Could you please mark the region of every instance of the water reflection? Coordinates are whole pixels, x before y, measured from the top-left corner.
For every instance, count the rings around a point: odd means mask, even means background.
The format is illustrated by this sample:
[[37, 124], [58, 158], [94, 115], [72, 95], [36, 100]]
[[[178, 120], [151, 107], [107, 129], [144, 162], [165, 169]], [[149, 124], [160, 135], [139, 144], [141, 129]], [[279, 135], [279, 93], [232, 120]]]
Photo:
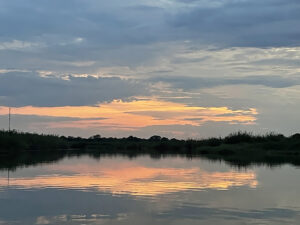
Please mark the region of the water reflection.
[[[61, 172], [74, 172], [74, 174], [66, 176], [56, 174], [32, 177], [10, 178], [9, 185], [20, 188], [45, 188], [50, 187], [54, 188], [77, 189], [88, 189], [93, 188], [102, 191], [107, 191], [113, 194], [128, 194], [138, 196], [153, 196], [179, 191], [209, 189], [225, 190], [234, 186], [241, 186], [245, 185], [255, 189], [257, 183], [256, 176], [253, 171], [245, 172], [227, 171], [229, 172], [210, 172], [197, 168], [187, 168], [183, 169], [175, 168], [158, 168], [144, 167], [140, 165], [135, 165], [131, 163], [112, 169], [103, 168], [101, 164], [97, 167], [89, 171], [89, 167], [85, 167], [81, 165], [58, 166]], [[0, 181], [0, 186], [6, 186], [7, 180], [3, 178]]]
[[192, 160], [180, 157], [168, 157], [156, 160], [146, 156], [131, 159], [120, 157], [104, 157], [99, 160], [87, 157], [73, 157], [51, 164], [32, 166], [11, 171], [8, 186], [7, 171], [0, 171], [0, 224], [76, 224], [152, 224], [204, 224], [208, 225], [227, 224], [295, 224], [300, 218], [299, 214], [300, 202], [298, 195], [300, 174], [298, 169], [290, 166], [286, 166], [272, 170], [266, 167], [256, 167], [251, 169], [237, 170], [223, 163], [214, 163], [198, 158]]

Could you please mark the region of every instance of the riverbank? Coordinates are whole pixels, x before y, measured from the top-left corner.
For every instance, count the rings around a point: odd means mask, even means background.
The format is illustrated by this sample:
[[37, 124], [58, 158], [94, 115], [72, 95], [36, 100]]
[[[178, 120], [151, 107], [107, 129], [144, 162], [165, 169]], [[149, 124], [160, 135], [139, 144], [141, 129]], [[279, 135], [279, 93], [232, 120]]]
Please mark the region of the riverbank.
[[[56, 160], [67, 155], [78, 154], [88, 154], [94, 157], [100, 157], [101, 154], [123, 154], [132, 157], [142, 154], [149, 154], [156, 158], [160, 155], [170, 155], [174, 154], [185, 155], [191, 157], [201, 156], [213, 160], [224, 160], [234, 165], [239, 165], [243, 166], [255, 163], [258, 164], [264, 164], [276, 165], [284, 163], [290, 163], [296, 165], [300, 165], [300, 134], [295, 134], [289, 137], [279, 134], [254, 135], [244, 132], [233, 133], [223, 138], [212, 138], [197, 140], [184, 140], [170, 139], [158, 136], [153, 136], [148, 139], [143, 139], [131, 136], [127, 138], [103, 138], [99, 134], [89, 138], [71, 137], [25, 133], [14, 131], [10, 132], [4, 131], [0, 131], [0, 161], [3, 166], [13, 167], [20, 163], [29, 164], [33, 159], [35, 163]], [[7, 161], [14, 161], [14, 163], [4, 163]]]

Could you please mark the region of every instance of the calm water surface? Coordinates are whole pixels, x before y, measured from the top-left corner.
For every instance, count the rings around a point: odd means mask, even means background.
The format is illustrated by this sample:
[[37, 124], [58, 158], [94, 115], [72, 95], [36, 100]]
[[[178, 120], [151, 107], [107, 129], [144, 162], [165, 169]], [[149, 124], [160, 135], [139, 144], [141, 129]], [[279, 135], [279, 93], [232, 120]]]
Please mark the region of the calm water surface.
[[107, 156], [97, 160], [86, 156], [63, 159], [55, 163], [16, 169], [17, 170], [8, 172], [4, 170], [0, 171], [0, 224], [62, 224], [122, 224], [126, 225], [141, 224], [145, 225], [166, 224], [187, 224], [225, 225], [246, 224], [300, 224], [300, 169], [289, 165], [273, 168], [263, 166], [239, 169], [220, 162], [213, 162], [198, 158], [189, 159], [182, 157], [167, 157], [159, 159], [153, 159], [149, 156], [143, 156], [132, 159], [122, 156], [111, 157]]

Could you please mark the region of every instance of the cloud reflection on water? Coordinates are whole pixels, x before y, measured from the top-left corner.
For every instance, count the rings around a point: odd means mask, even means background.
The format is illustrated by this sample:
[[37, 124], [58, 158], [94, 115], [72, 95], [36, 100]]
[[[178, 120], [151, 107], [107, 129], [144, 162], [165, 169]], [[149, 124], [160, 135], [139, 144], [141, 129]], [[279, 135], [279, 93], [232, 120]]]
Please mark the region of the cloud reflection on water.
[[[254, 189], [258, 184], [256, 178], [256, 174], [252, 171], [242, 172], [238, 171], [210, 172], [196, 167], [190, 168], [153, 168], [140, 165], [130, 164], [126, 164], [115, 168], [104, 168], [100, 166], [95, 168], [90, 168], [85, 165], [72, 166], [68, 165], [62, 165], [55, 168], [61, 171], [70, 173], [72, 174], [58, 174], [54, 172], [53, 174], [30, 177], [14, 178], [10, 179], [10, 185], [23, 189], [40, 188], [80, 189], [85, 190], [91, 189], [114, 194], [128, 194], [134, 196], [148, 196], [153, 197], [164, 194], [190, 190], [203, 190], [207, 189], [222, 190], [226, 190], [232, 187], [247, 186]], [[7, 186], [7, 180], [3, 178], [0, 181], [1, 186]]]

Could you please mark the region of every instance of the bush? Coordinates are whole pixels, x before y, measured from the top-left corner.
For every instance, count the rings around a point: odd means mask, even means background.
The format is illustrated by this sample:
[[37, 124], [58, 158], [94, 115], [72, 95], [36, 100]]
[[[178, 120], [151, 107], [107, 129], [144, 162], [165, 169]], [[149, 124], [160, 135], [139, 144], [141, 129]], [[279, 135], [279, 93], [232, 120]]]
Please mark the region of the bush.
[[228, 144], [232, 144], [245, 143], [252, 142], [254, 138], [252, 134], [250, 133], [244, 132], [240, 132], [240, 131], [236, 133], [233, 133], [224, 138], [224, 143]]

